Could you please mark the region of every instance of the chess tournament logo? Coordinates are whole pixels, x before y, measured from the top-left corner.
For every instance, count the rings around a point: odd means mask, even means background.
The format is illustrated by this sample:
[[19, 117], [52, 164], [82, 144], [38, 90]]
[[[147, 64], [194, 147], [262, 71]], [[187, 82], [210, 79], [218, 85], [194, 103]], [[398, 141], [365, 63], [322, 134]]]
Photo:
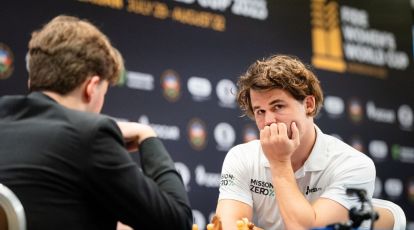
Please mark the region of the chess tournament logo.
[[197, 118], [192, 118], [188, 124], [188, 129], [187, 127], [188, 133], [188, 137], [190, 144], [192, 148], [198, 151], [201, 151], [206, 146], [207, 142], [207, 135], [206, 126], [203, 121]]
[[175, 102], [179, 99], [181, 90], [180, 76], [175, 71], [171, 70], [166, 70], [161, 76], [161, 85], [163, 90], [163, 94], [166, 99], [171, 102]]
[[14, 56], [10, 48], [6, 45], [2, 43], [0, 43], [0, 79], [5, 79], [9, 77], [12, 73], [14, 69]]
[[341, 33], [338, 9], [339, 7], [337, 1], [311, 0], [312, 30], [312, 41], [313, 51], [312, 64], [317, 68], [329, 70], [337, 72], [345, 72], [346, 66], [343, 55]]
[[[376, 20], [376, 15], [369, 15], [372, 13], [363, 8], [347, 5], [348, 1], [343, 2], [336, 0], [311, 0], [311, 27], [312, 47], [313, 51], [312, 58], [312, 65], [317, 68], [340, 73], [355, 73], [380, 78], [387, 78], [389, 69], [402, 70], [406, 70], [410, 63], [408, 56], [408, 52], [397, 48], [397, 39], [399, 35], [394, 31], [385, 30], [371, 27], [377, 23], [371, 19]], [[386, 23], [391, 27], [398, 27], [394, 22], [390, 21]]]

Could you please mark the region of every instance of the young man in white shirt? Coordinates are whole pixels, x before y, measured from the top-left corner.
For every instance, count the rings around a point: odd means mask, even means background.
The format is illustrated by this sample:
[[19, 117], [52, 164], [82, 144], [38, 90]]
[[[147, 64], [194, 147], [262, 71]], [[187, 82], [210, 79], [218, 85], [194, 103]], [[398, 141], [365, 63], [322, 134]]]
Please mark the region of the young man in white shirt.
[[358, 206], [358, 198], [347, 196], [346, 189], [350, 187], [367, 190], [368, 197], [372, 197], [375, 179], [375, 165], [367, 156], [341, 141], [324, 133], [315, 125], [314, 120], [322, 105], [323, 95], [318, 78], [297, 58], [284, 55], [276, 55], [252, 64], [244, 75], [239, 78], [237, 99], [242, 111], [255, 121], [260, 133], [260, 139], [236, 146], [229, 151], [223, 164], [220, 192], [216, 213], [222, 219], [223, 229], [227, 230], [236, 229], [236, 220], [246, 217], [254, 221], [256, 225], [267, 230], [286, 229], [298, 230], [324, 226], [334, 223], [348, 221], [348, 211], [351, 207]]

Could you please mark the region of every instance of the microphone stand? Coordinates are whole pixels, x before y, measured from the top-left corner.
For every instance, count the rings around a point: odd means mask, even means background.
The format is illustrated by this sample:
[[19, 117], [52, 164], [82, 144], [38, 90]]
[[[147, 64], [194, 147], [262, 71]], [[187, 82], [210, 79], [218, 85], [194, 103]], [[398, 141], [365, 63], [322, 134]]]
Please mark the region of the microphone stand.
[[375, 211], [371, 202], [366, 195], [366, 191], [362, 189], [349, 188], [345, 191], [348, 196], [355, 195], [359, 198], [359, 202], [361, 202], [361, 207], [358, 209], [354, 207], [349, 210], [349, 216], [350, 220], [345, 223], [339, 223], [333, 224], [328, 226], [328, 229], [341, 230], [348, 230], [357, 229], [361, 225], [364, 220], [371, 220], [370, 230], [374, 229], [373, 228], [373, 224], [379, 217], [377, 212]]

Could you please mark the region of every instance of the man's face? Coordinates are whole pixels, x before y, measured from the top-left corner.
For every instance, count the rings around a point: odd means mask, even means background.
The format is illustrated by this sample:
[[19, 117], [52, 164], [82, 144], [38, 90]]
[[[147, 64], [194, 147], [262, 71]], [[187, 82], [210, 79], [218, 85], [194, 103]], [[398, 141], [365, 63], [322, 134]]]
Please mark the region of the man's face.
[[291, 123], [295, 121], [299, 129], [300, 133], [302, 133], [301, 127], [311, 118], [306, 115], [306, 103], [304, 102], [297, 101], [291, 94], [284, 90], [280, 89], [273, 89], [269, 90], [261, 91], [254, 90], [250, 90], [250, 95], [253, 112], [257, 127], [261, 130], [265, 127], [273, 123], [285, 123], [288, 128], [288, 136], [291, 137]]

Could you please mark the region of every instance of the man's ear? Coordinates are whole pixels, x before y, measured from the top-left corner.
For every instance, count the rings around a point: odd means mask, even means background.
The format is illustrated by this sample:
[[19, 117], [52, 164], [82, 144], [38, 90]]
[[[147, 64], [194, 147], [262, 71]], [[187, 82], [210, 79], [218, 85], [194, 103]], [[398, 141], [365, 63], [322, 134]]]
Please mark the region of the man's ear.
[[93, 96], [96, 92], [98, 86], [100, 82], [100, 77], [98, 76], [93, 76], [89, 78], [88, 78], [85, 83], [84, 92], [84, 97], [87, 102], [89, 102], [92, 98]]
[[306, 96], [304, 100], [305, 104], [306, 115], [307, 114], [309, 116], [315, 111], [316, 107], [315, 97], [313, 96]]

